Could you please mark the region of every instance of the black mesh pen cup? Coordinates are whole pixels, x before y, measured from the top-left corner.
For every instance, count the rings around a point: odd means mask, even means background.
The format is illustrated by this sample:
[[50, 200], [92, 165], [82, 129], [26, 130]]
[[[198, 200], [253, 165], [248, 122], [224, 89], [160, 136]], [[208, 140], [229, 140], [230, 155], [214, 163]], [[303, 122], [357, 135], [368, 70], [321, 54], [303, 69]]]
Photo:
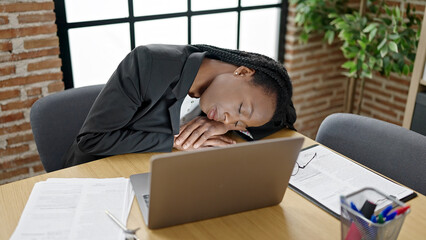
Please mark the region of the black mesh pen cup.
[[340, 196], [341, 204], [341, 214], [340, 218], [341, 222], [341, 240], [390, 240], [397, 239], [405, 218], [410, 211], [409, 207], [402, 202], [391, 196], [389, 196], [373, 188], [365, 188], [345, 196]]

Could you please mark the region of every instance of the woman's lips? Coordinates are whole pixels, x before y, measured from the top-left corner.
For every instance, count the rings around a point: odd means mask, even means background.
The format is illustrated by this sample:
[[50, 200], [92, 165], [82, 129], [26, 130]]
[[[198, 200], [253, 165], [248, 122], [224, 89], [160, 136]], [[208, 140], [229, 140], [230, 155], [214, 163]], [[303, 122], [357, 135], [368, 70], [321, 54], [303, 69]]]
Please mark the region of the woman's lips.
[[212, 120], [216, 120], [217, 111], [216, 107], [212, 107], [209, 111], [207, 115], [208, 118]]

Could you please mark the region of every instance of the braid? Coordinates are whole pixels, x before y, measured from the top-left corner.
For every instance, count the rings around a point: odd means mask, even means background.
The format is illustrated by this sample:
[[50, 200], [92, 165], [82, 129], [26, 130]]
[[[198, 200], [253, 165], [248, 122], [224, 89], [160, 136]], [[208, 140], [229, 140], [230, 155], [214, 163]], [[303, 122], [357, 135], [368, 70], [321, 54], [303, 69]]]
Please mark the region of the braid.
[[208, 45], [193, 45], [198, 49], [206, 52], [206, 57], [212, 58], [238, 66], [245, 66], [255, 70], [255, 74], [253, 79], [254, 83], [263, 86], [268, 91], [273, 91], [277, 96], [277, 104], [275, 113], [273, 119], [272, 119], [276, 125], [285, 126], [291, 129], [295, 129], [293, 125], [296, 119], [295, 109], [291, 100], [292, 94], [292, 84], [287, 72], [283, 65], [269, 57], [256, 53], [254, 53], [237, 50], [226, 49]]

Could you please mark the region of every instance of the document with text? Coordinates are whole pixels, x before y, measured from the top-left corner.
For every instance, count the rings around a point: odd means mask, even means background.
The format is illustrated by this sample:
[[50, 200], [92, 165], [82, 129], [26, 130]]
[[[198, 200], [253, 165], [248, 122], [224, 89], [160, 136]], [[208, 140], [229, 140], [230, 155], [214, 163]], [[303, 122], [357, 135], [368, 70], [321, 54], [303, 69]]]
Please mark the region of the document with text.
[[[310, 200], [324, 208], [336, 217], [340, 215], [340, 197], [351, 193], [366, 187], [372, 187], [384, 193], [395, 197], [400, 200], [405, 199], [410, 199], [416, 196], [413, 191], [373, 172], [370, 170], [320, 145], [316, 145], [300, 151], [296, 166], [290, 179], [290, 187]], [[385, 199], [376, 199], [376, 203], [378, 207], [386, 205]]]
[[134, 195], [129, 179], [123, 178], [107, 178], [103, 179], [87, 178], [51, 178], [35, 184], [16, 228], [10, 240], [39, 240], [50, 239], [54, 240], [58, 239], [100, 239], [121, 240], [125, 238], [123, 231], [111, 220], [105, 212], [105, 209], [109, 211], [121, 221], [125, 224], [127, 220]]

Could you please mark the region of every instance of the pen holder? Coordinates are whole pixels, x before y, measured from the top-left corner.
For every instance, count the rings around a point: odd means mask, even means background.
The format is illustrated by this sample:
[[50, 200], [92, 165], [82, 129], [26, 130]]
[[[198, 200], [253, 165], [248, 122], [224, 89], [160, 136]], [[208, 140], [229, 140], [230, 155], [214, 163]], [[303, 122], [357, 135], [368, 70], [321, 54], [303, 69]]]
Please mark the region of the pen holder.
[[394, 219], [383, 223], [374, 223], [369, 219], [368, 219], [359, 211], [355, 210], [351, 205], [352, 202], [359, 210], [367, 200], [368, 201], [377, 205], [374, 211], [374, 215], [379, 215], [387, 206], [392, 206], [391, 212], [396, 211], [394, 210], [405, 206], [405, 204], [393, 197], [388, 196], [381, 192], [372, 188], [365, 188], [345, 196], [340, 196], [341, 204], [341, 213], [340, 217], [341, 223], [341, 240], [358, 240], [362, 239], [369, 240], [379, 240], [384, 239], [388, 240], [397, 239], [398, 236], [406, 215], [410, 212], [410, 209], [401, 214], [397, 215]]

